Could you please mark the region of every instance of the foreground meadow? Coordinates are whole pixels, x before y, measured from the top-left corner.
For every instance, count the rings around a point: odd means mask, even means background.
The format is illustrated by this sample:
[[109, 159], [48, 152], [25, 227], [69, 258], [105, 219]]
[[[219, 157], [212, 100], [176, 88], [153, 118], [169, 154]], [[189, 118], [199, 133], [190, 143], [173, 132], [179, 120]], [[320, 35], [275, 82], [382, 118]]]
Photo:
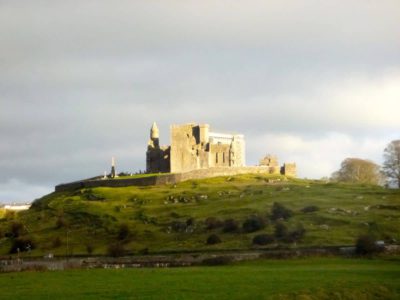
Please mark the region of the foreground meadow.
[[162, 269], [104, 269], [11, 273], [0, 274], [1, 299], [400, 299], [400, 258], [382, 259], [309, 258], [290, 260], [265, 260], [248, 262], [231, 265], [210, 267], [203, 266], [197, 267]]

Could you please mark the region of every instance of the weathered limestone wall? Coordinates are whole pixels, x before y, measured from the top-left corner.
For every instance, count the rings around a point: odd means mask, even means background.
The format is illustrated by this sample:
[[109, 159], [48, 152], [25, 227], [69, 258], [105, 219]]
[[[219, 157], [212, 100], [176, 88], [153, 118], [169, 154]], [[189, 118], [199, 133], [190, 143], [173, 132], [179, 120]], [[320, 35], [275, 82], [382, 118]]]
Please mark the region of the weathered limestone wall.
[[171, 173], [186, 172], [193, 170], [214, 167], [240, 167], [245, 166], [245, 150], [244, 137], [241, 135], [235, 135], [209, 132], [209, 124], [203, 124], [197, 125], [195, 124], [187, 124], [183, 125], [172, 125], [170, 129], [171, 134], [170, 167]]
[[272, 155], [268, 155], [261, 159], [259, 165], [262, 166], [269, 166], [272, 174], [280, 174], [281, 170], [281, 168], [279, 165], [277, 157]]
[[209, 145], [210, 149], [209, 154], [210, 155], [209, 166], [212, 167], [229, 167], [230, 165], [230, 145], [226, 144], [211, 144]]
[[140, 178], [124, 179], [100, 179], [86, 180], [63, 184], [58, 185], [55, 187], [55, 191], [65, 191], [83, 188], [106, 187], [116, 187], [139, 186], [173, 184], [192, 179], [199, 179], [222, 176], [232, 176], [240, 174], [256, 173], [257, 174], [269, 174], [270, 170], [269, 167], [261, 166], [254, 166], [250, 167], [239, 167], [235, 168], [229, 167], [221, 167], [195, 170], [188, 172], [173, 174], [163, 174]]
[[295, 163], [285, 163], [282, 168], [281, 173], [283, 175], [290, 177], [296, 177], [297, 175], [297, 168]]
[[197, 152], [202, 150], [197, 147], [200, 138], [199, 127], [192, 124], [187, 124], [178, 126], [175, 125], [171, 126], [171, 145], [170, 162], [171, 172], [184, 172], [199, 168], [198, 167], [199, 162], [198, 159]]

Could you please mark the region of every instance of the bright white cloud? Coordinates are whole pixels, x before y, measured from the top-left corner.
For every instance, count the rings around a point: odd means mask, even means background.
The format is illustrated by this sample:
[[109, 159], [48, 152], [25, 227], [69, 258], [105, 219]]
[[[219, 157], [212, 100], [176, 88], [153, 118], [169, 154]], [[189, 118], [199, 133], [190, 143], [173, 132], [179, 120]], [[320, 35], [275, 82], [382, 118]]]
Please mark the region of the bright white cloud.
[[280, 162], [296, 162], [298, 167], [298, 172], [300, 177], [319, 178], [330, 175], [340, 167], [340, 163], [346, 158], [351, 157], [355, 157], [373, 160], [377, 163], [381, 163], [382, 153], [388, 142], [386, 138], [359, 138], [341, 133], [331, 132], [319, 137], [305, 137], [300, 135], [280, 134], [268, 134], [259, 137], [259, 142], [253, 144], [249, 151], [253, 153], [258, 152], [258, 149], [265, 149], [268, 154], [278, 155]]

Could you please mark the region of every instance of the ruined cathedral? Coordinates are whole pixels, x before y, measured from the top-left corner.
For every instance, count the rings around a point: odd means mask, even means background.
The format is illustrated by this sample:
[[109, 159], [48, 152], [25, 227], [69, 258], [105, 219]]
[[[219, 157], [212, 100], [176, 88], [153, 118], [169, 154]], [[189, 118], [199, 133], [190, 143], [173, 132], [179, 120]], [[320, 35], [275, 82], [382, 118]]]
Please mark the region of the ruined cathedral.
[[147, 173], [169, 172], [174, 173], [186, 172], [198, 169], [202, 169], [216, 167], [241, 167], [245, 166], [245, 145], [244, 136], [239, 134], [231, 134], [211, 132], [209, 124], [194, 124], [172, 125], [170, 129], [171, 146], [160, 146], [159, 135], [159, 130], [156, 123], [153, 123], [150, 132], [150, 137], [146, 154], [146, 169]]

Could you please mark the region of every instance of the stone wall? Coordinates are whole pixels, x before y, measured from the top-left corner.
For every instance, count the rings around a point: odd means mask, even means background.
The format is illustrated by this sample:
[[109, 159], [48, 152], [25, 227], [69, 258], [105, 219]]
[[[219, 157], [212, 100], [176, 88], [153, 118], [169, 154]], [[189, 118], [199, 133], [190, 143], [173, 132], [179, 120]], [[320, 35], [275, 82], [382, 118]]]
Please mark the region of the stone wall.
[[199, 179], [222, 176], [234, 176], [234, 175], [251, 173], [260, 174], [269, 174], [270, 170], [269, 167], [261, 166], [253, 166], [251, 167], [221, 167], [195, 170], [188, 172], [172, 174], [163, 174], [139, 178], [117, 179], [97, 179], [85, 180], [69, 183], [57, 185], [54, 190], [58, 192], [84, 188], [105, 187], [116, 187], [139, 186], [161, 185], [168, 184], [175, 184], [179, 182], [194, 179]]
[[297, 175], [297, 168], [295, 163], [285, 163], [282, 168], [281, 170], [281, 174], [290, 177], [296, 177]]

